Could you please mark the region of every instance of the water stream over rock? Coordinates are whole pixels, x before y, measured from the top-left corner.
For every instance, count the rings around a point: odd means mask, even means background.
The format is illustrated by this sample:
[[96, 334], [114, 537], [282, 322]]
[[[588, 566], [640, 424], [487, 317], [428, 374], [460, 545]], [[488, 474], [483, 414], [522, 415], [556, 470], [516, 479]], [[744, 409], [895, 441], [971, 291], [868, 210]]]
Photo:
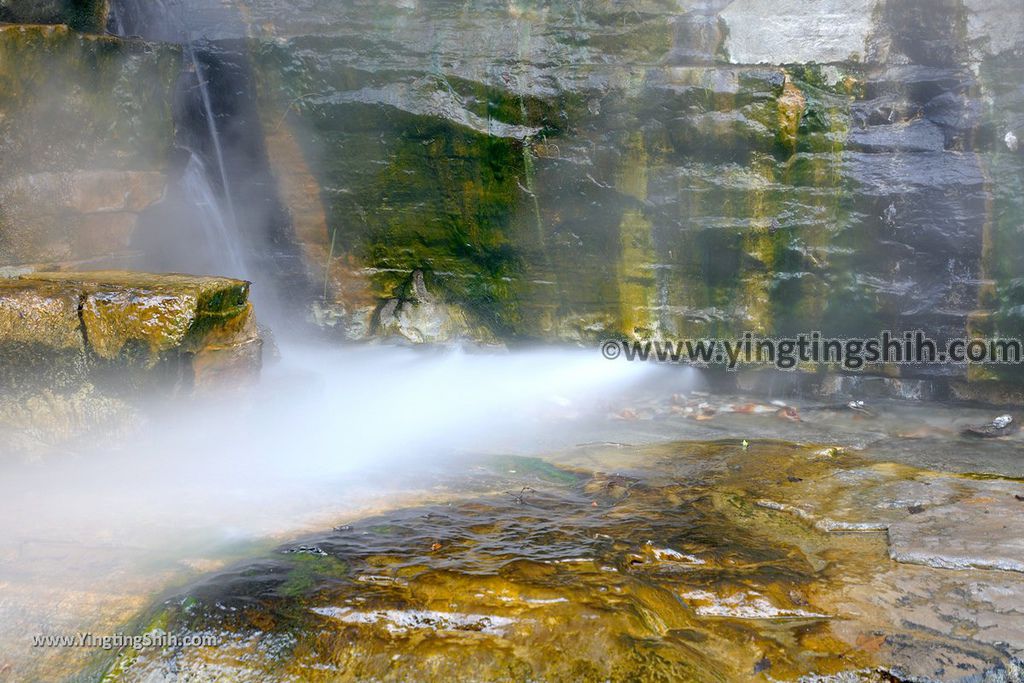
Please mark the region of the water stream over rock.
[[[282, 203], [269, 168], [260, 118], [256, 109], [253, 72], [242, 46], [210, 42], [208, 19], [180, 0], [145, 3], [126, 0], [113, 3], [109, 28], [120, 35], [180, 44], [182, 52], [182, 71], [175, 90], [175, 145], [181, 153], [171, 157], [179, 177], [169, 186], [165, 199], [142, 216], [135, 240], [142, 253], [139, 264], [149, 269], [194, 272], [214, 272], [240, 278], [257, 279], [266, 285], [258, 294], [267, 322], [289, 311], [281, 297], [303, 296], [306, 274], [296, 255], [289, 215]], [[226, 8], [217, 15], [218, 23], [238, 21], [233, 10]]]
[[[607, 362], [588, 353], [435, 354], [393, 349], [337, 350], [284, 344], [282, 358], [248, 397], [208, 398], [185, 412], [165, 405], [133, 429], [62, 446], [62, 459], [5, 468], [3, 580], [3, 652], [17, 677], [56, 679], [78, 670], [88, 680], [213, 680], [428, 680], [470, 667], [486, 680], [689, 678], [729, 681], [761, 674], [778, 680], [845, 672], [843, 680], [955, 680], [944, 667], [984, 680], [1016, 680], [1024, 641], [1019, 630], [1021, 548], [1015, 543], [1023, 486], [1022, 435], [979, 442], [959, 435], [963, 425], [984, 422], [990, 410], [871, 400], [873, 416], [811, 399], [783, 407], [750, 397], [707, 394], [696, 373]], [[26, 634], [88, 631], [150, 635], [164, 631], [180, 636], [213, 633], [217, 647], [54, 649], [32, 656]]]
[[[117, 659], [100, 658], [109, 680], [177, 680], [181, 677], [242, 680], [436, 680], [472, 670], [481, 680], [740, 680], [761, 675], [770, 680], [794, 680], [810, 674], [842, 680], [1015, 680], [1022, 674], [1021, 575], [1024, 548], [997, 540], [1019, 537], [1021, 480], [945, 474], [909, 465], [879, 462], [872, 451], [759, 439], [751, 443], [730, 440], [633, 446], [616, 441], [578, 445], [541, 459], [518, 456], [472, 456], [465, 474], [453, 476], [436, 470], [424, 504], [364, 518], [342, 517], [332, 531], [295, 538], [259, 559], [238, 562], [172, 594], [139, 621], [139, 632], [166, 631], [182, 638], [206, 635], [211, 644], [123, 652]], [[624, 439], [631, 429], [611, 426], [611, 433]], [[748, 427], [777, 417], [756, 418], [747, 413]]]

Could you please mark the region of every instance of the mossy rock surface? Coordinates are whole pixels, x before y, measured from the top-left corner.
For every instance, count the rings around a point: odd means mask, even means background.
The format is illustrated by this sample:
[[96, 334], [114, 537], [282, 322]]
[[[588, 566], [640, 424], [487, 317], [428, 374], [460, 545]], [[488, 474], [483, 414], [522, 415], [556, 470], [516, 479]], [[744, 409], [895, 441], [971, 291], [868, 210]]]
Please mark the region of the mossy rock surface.
[[0, 0], [0, 22], [40, 24], [66, 24], [76, 29], [84, 31], [98, 32], [104, 29], [110, 9], [110, 0]]
[[112, 271], [41, 273], [0, 280], [0, 427], [38, 436], [13, 447], [11, 452], [26, 458], [44, 457], [54, 449], [83, 438], [105, 425], [130, 424], [153, 396], [194, 396], [247, 385], [258, 376], [262, 361], [262, 341], [248, 296], [249, 282], [225, 278]]
[[111, 36], [82, 34], [61, 25], [0, 25], [0, 176], [7, 177], [30, 172], [104, 168], [119, 169], [162, 169], [173, 137], [172, 92], [180, 70], [180, 47], [172, 45], [155, 45]]
[[[501, 341], [553, 340], [590, 343], [609, 337], [736, 338], [746, 332], [784, 338], [816, 330], [835, 338], [875, 337], [883, 330], [924, 330], [937, 339], [965, 336], [975, 309], [991, 315], [993, 331], [1018, 337], [1024, 320], [1020, 261], [1022, 104], [1019, 85], [1024, 8], [1011, 2], [823, 2], [640, 3], [486, 3], [469, 6], [426, 0], [413, 4], [292, 3], [288, 16], [277, 16], [264, 3], [246, 2], [255, 35], [253, 57], [269, 117], [291, 128], [320, 192], [324, 209], [303, 239], [321, 245], [313, 264], [322, 274], [327, 325], [400, 297], [412, 273], [421, 271], [437, 300], [465, 311], [473, 329], [486, 328]], [[899, 367], [903, 379], [967, 374], [960, 366]], [[387, 325], [340, 326], [365, 336], [390, 332]], [[991, 372], [1013, 380], [1007, 367]]]
[[115, 360], [126, 355], [139, 357], [148, 365], [154, 364], [167, 352], [197, 352], [213, 339], [229, 339], [244, 328], [252, 313], [247, 301], [249, 282], [225, 278], [201, 277], [174, 274], [158, 275], [116, 271], [102, 271], [89, 273], [37, 273], [22, 277], [20, 281], [62, 285], [81, 292], [81, 320], [89, 350], [103, 360]]
[[227, 373], [233, 377], [250, 374], [259, 367], [261, 343], [252, 306], [248, 299], [249, 283], [241, 280], [171, 274], [159, 275], [117, 271], [39, 273], [0, 282], [0, 354], [3, 358], [3, 384], [17, 388], [66, 388], [97, 381], [119, 388], [171, 383], [193, 386]]
[[28, 383], [56, 388], [75, 387], [86, 379], [85, 341], [79, 317], [80, 296], [77, 291], [60, 283], [36, 283], [17, 280], [0, 280], [0, 388], [8, 390]]
[[84, 351], [84, 339], [81, 332], [79, 316], [80, 295], [76, 290], [59, 281], [41, 282], [19, 279], [6, 281], [0, 280], [0, 339], [4, 343], [36, 344], [55, 350]]

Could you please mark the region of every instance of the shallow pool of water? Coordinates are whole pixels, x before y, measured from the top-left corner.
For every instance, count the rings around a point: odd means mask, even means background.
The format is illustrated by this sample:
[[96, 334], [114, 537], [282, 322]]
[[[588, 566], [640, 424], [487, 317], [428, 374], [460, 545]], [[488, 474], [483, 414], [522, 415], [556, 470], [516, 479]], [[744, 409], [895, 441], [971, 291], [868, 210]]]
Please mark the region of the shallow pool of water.
[[[856, 671], [944, 679], [935, 663], [945, 658], [976, 673], [1011, 671], [1024, 641], [1016, 625], [1024, 604], [1014, 563], [1024, 556], [990, 520], [1013, 519], [1024, 495], [1021, 436], [981, 441], [960, 436], [963, 425], [992, 420], [991, 409], [916, 402], [873, 401], [866, 412], [813, 398], [785, 403], [708, 393], [693, 370], [610, 363], [589, 352], [427, 353], [383, 347], [344, 351], [292, 346], [253, 392], [183, 406], [160, 403], [128, 429], [51, 449], [36, 462], [7, 458], [0, 501], [0, 668], [16, 677], [96, 679], [112, 667], [116, 680], [212, 679], [426, 679], [471, 667], [488, 679], [733, 678], [758, 675], [789, 681], [803, 675]], [[157, 626], [178, 634], [215, 633], [221, 646], [156, 649], [33, 648], [32, 637], [42, 634], [142, 634]], [[957, 539], [947, 549], [927, 539]]]

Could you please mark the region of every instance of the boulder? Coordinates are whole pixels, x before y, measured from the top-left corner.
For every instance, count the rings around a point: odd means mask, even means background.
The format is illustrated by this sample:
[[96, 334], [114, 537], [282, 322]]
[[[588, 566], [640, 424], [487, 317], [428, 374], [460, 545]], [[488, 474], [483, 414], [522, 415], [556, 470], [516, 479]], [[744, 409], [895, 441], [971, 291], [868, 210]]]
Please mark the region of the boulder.
[[5, 362], [9, 383], [20, 377], [23, 384], [53, 384], [35, 373], [36, 361], [49, 362], [56, 357], [73, 356], [83, 370], [78, 377], [83, 381], [103, 381], [113, 385], [159, 384], [168, 378], [189, 388], [209, 382], [211, 376], [254, 374], [259, 370], [261, 343], [248, 293], [249, 282], [224, 278], [109, 271], [73, 273], [33, 273], [0, 284], [0, 349], [7, 350]]
[[428, 291], [422, 271], [416, 270], [412, 275], [407, 292], [403, 297], [388, 299], [378, 313], [378, 325], [380, 333], [386, 336], [397, 336], [414, 343], [445, 343], [462, 339], [486, 342], [494, 341], [485, 331], [476, 330], [471, 327], [465, 313], [460, 307], [443, 302]]
[[78, 314], [79, 300], [77, 293], [56, 282], [40, 282], [18, 279], [9, 281], [0, 281], [0, 338], [4, 343], [37, 344], [50, 349], [84, 352], [84, 343]]
[[60, 451], [69, 444], [138, 428], [146, 412], [163, 406], [162, 397], [209, 395], [216, 391], [244, 386], [259, 374], [263, 344], [248, 297], [249, 282], [224, 278], [109, 271], [92, 272], [38, 273], [0, 280], [0, 441], [5, 447], [0, 455], [34, 459]]

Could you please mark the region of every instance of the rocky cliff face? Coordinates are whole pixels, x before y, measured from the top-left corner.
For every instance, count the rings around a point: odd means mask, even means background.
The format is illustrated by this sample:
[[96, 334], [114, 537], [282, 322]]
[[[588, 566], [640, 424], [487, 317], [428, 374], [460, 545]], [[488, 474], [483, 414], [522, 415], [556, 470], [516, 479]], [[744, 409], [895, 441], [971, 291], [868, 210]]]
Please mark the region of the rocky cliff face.
[[162, 197], [165, 180], [163, 174], [172, 135], [171, 94], [179, 60], [176, 47], [148, 45], [75, 32], [64, 26], [0, 25], [0, 268], [20, 272], [40, 268], [124, 265], [129, 258], [139, 214]]
[[[424, 271], [429, 287], [502, 337], [576, 338], [791, 332], [818, 329], [838, 335], [921, 328], [939, 336], [959, 336], [983, 323], [1003, 333], [1020, 330], [1019, 273], [1022, 159], [1018, 144], [1024, 107], [1019, 78], [1024, 10], [1010, 2], [854, 2], [641, 2], [624, 9], [611, 3], [482, 3], [469, 8], [429, 2], [339, 7], [320, 2], [286, 13], [281, 2], [248, 3], [269, 106], [293, 126], [320, 186], [327, 210], [317, 247], [332, 320], [367, 315], [366, 304], [409, 289], [414, 271]], [[359, 333], [373, 325], [349, 325]]]
[[[606, 336], [655, 337], [787, 333], [817, 329], [835, 336], [921, 328], [936, 336], [1024, 333], [1022, 153], [1018, 140], [1024, 133], [1024, 8], [1004, 0], [696, 1], [642, 0], [636, 3], [486, 2], [465, 6], [427, 0], [357, 3], [239, 0], [232, 4], [186, 0], [194, 37], [249, 56], [260, 101], [267, 151], [304, 257], [317, 296], [313, 319], [349, 338], [396, 334], [417, 341], [424, 329], [445, 330], [431, 341], [468, 337], [588, 341]], [[108, 161], [102, 165], [140, 172], [169, 139], [166, 86], [174, 79], [165, 49], [70, 35], [60, 29], [8, 29], [9, 63], [36, 64], [41, 51], [63, 54], [72, 82], [91, 85], [55, 90], [57, 98], [91, 98], [84, 121], [110, 123], [68, 136], [68, 125], [33, 128], [32, 99], [0, 102], [0, 126], [25, 132], [7, 135], [0, 194], [24, 197], [26, 187], [81, 183], [82, 162], [61, 170], [40, 140], [78, 141], [72, 151]], [[3, 251], [8, 264], [91, 257], [101, 243], [122, 244], [138, 207], [152, 200], [154, 183], [142, 176], [115, 182], [143, 189], [98, 211], [112, 221], [65, 201], [76, 221], [47, 220], [52, 231], [83, 223], [94, 228]], [[37, 200], [8, 201], [2, 238], [48, 234], [31, 226]], [[399, 325], [417, 310], [420, 287], [443, 319]], [[86, 63], [106, 64], [95, 76], [84, 72]]]

